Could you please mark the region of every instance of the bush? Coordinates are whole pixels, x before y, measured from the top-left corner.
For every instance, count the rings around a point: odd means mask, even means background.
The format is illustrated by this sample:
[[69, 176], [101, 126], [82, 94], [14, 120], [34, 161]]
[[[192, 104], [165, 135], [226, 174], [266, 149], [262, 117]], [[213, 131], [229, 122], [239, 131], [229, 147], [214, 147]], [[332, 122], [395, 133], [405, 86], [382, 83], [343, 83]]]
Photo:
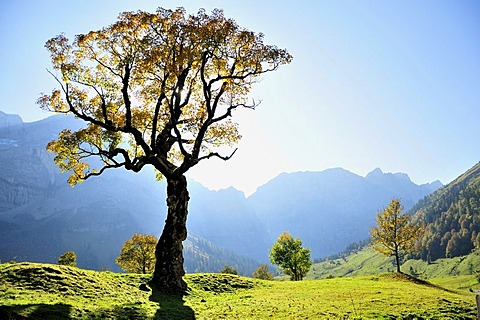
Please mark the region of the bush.
[[274, 280], [274, 278], [273, 273], [270, 272], [267, 264], [262, 264], [264, 265], [259, 266], [253, 274], [253, 278], [265, 280]]
[[76, 256], [75, 252], [71, 251], [69, 251], [59, 256], [58, 260], [58, 264], [61, 265], [76, 266]]
[[238, 275], [238, 271], [232, 267], [228, 265], [226, 265], [219, 273], [225, 274], [229, 274]]

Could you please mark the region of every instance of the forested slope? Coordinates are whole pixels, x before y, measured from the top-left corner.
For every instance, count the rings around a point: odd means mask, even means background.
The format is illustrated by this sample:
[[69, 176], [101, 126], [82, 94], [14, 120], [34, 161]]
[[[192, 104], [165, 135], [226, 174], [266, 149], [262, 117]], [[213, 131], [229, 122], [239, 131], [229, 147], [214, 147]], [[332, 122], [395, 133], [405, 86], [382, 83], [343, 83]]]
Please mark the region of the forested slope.
[[468, 254], [474, 249], [480, 248], [480, 163], [477, 164], [449, 184], [421, 200], [412, 210], [416, 219], [420, 219], [426, 223], [426, 230], [422, 240], [422, 245], [423, 249], [420, 254], [421, 259], [431, 261], [445, 257], [454, 257]]

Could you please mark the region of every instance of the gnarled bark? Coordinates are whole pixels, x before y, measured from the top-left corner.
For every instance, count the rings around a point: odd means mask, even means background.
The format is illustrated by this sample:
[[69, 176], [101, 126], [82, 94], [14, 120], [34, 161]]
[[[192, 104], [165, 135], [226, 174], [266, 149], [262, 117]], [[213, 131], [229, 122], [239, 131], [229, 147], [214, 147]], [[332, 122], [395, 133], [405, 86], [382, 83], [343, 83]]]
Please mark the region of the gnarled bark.
[[151, 282], [153, 286], [175, 289], [185, 290], [187, 286], [183, 279], [185, 272], [183, 266], [184, 259], [183, 256], [183, 246], [182, 242], [186, 239], [187, 235], [186, 222], [188, 211], [189, 194], [187, 188], [187, 182], [185, 176], [181, 175], [167, 178], [167, 204], [168, 210], [164, 228], [161, 236], [157, 244], [155, 253], [156, 259], [155, 268]]

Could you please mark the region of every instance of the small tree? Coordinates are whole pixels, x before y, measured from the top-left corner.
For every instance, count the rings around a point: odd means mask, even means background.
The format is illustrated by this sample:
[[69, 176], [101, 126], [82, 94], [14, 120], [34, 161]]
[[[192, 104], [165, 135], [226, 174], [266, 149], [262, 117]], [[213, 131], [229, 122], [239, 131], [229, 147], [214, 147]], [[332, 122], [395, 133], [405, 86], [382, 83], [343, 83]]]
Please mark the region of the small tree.
[[225, 266], [219, 273], [225, 274], [229, 274], [238, 275], [238, 271], [232, 267], [228, 265], [225, 265]]
[[424, 226], [420, 223], [413, 223], [409, 214], [402, 214], [403, 208], [399, 199], [393, 199], [384, 211], [378, 212], [376, 218], [377, 226], [371, 228], [370, 232], [372, 245], [373, 249], [382, 254], [395, 257], [395, 261], [398, 273], [400, 273], [400, 254], [407, 253], [411, 253], [416, 251], [418, 241], [421, 237], [421, 231]]
[[283, 232], [272, 247], [270, 251], [270, 256], [269, 258], [272, 263], [277, 265], [283, 270], [285, 274], [290, 275], [290, 279], [294, 281], [302, 280], [310, 269], [312, 262], [310, 259], [310, 249], [302, 247], [302, 241], [296, 237], [295, 239], [287, 232]]
[[257, 268], [253, 274], [253, 278], [265, 280], [273, 280], [274, 278], [273, 273], [270, 272], [267, 264], [263, 264]]
[[131, 239], [127, 240], [123, 245], [120, 256], [116, 258], [116, 263], [124, 270], [131, 273], [141, 273], [145, 274], [153, 272], [155, 264], [155, 248], [157, 243], [157, 239], [154, 235], [134, 234]]
[[73, 266], [74, 268], [76, 265], [76, 255], [74, 251], [69, 251], [59, 256], [58, 260], [58, 264], [61, 265]]

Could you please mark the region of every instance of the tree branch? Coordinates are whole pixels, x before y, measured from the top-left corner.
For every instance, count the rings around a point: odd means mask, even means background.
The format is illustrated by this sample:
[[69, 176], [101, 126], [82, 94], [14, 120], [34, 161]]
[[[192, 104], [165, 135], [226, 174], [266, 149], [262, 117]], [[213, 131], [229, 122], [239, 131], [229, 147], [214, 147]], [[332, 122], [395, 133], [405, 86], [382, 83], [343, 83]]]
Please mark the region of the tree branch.
[[106, 102], [105, 98], [95, 85], [85, 82], [77, 80], [75, 80], [76, 83], [92, 88], [97, 94], [100, 98], [102, 102], [101, 108], [102, 110], [102, 115], [106, 124], [108, 125], [112, 125], [112, 121], [108, 119], [108, 116], [106, 106]]
[[[183, 144], [183, 141], [181, 133], [178, 127], [178, 121], [180, 117], [182, 112], [181, 93], [184, 87], [185, 81], [188, 74], [190, 70], [190, 66], [185, 67], [182, 72], [178, 77], [177, 81], [170, 100], [169, 108], [170, 112], [172, 127], [175, 133], [177, 141], [179, 145], [180, 150], [184, 157], [187, 158], [192, 157], [186, 150]], [[188, 94], [188, 99], [190, 96]]]
[[252, 105], [248, 105], [243, 103], [237, 104], [232, 104], [228, 107], [226, 112], [222, 115], [216, 118], [212, 119], [211, 123], [215, 123], [223, 120], [230, 116], [231, 116], [231, 112], [237, 108], [240, 107], [251, 109], [255, 109], [259, 104], [260, 106], [261, 100], [259, 103], [255, 103], [254, 99]]
[[216, 152], [212, 152], [207, 155], [203, 156], [204, 157], [199, 157], [197, 162], [199, 162], [202, 160], [208, 159], [214, 157], [216, 157], [225, 161], [231, 159], [238, 149], [237, 147], [229, 156], [223, 156]]
[[131, 102], [128, 93], [129, 79], [130, 75], [130, 71], [131, 71], [129, 66], [127, 62], [125, 65], [125, 74], [122, 80], [123, 85], [121, 90], [123, 98], [125, 104], [126, 112], [125, 117], [126, 115], [126, 125], [127, 129], [132, 127], [132, 123]]
[[152, 123], [151, 141], [150, 145], [153, 150], [155, 148], [156, 138], [157, 127], [159, 114], [160, 108], [162, 104], [163, 101], [166, 97], [164, 93], [164, 88], [165, 82], [163, 82], [162, 85], [161, 93], [158, 99], [155, 107], [153, 120]]

